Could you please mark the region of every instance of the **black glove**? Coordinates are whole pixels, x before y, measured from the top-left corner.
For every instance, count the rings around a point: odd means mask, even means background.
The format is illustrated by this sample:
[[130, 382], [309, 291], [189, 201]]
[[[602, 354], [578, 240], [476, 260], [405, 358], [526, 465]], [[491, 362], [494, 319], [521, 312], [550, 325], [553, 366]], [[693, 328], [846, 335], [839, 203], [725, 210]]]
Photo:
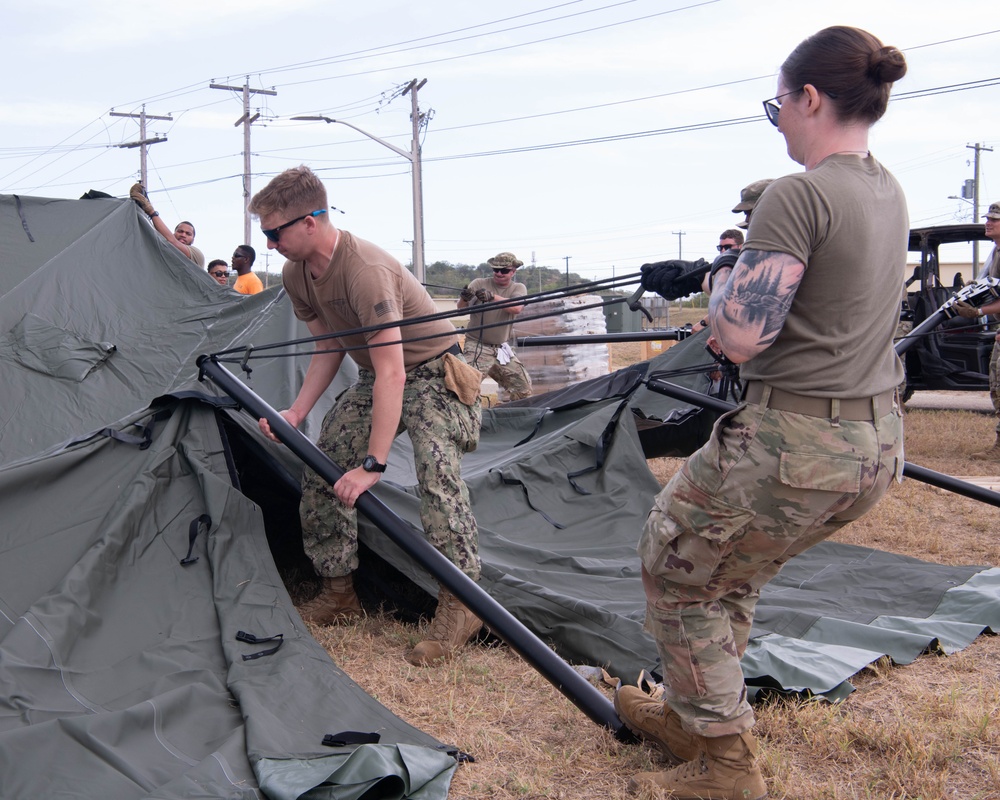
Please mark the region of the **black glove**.
[[460, 291], [460, 299], [467, 303], [471, 301], [476, 294], [470, 290], [468, 284]]
[[670, 260], [641, 266], [641, 285], [645, 290], [656, 292], [668, 300], [672, 300], [700, 292], [702, 280], [705, 274], [709, 272], [711, 265], [702, 258], [694, 262], [679, 260]]
[[732, 269], [735, 265], [738, 259], [739, 255], [738, 251], [729, 250], [720, 254], [713, 262], [710, 269], [709, 276], [708, 290], [710, 294], [714, 289], [714, 283], [717, 273], [722, 269]]
[[475, 293], [476, 298], [482, 303], [486, 303], [490, 302], [494, 300], [494, 294], [484, 289], [478, 289]]

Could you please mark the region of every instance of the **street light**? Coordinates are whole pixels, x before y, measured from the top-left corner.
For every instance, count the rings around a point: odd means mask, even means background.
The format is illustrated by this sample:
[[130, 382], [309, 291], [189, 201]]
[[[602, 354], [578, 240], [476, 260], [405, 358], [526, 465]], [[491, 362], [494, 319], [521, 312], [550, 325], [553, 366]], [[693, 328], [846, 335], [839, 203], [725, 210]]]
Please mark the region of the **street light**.
[[344, 125], [381, 144], [411, 162], [413, 201], [413, 220], [414, 230], [412, 264], [415, 276], [422, 284], [425, 280], [421, 168], [419, 141], [415, 133], [411, 146], [411, 151], [407, 151], [380, 138], [348, 122], [317, 115], [315, 116], [293, 116], [291, 120], [304, 121], [320, 121]]

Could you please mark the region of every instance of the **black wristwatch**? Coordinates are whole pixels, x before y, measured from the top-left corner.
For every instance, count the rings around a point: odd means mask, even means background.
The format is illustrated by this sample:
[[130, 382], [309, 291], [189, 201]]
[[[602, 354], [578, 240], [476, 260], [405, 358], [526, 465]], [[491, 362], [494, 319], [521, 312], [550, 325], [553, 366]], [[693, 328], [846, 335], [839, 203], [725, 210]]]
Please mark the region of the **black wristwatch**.
[[368, 454], [364, 459], [362, 463], [362, 469], [368, 472], [384, 473], [387, 469], [387, 465], [383, 463], [379, 463], [377, 459], [372, 455]]

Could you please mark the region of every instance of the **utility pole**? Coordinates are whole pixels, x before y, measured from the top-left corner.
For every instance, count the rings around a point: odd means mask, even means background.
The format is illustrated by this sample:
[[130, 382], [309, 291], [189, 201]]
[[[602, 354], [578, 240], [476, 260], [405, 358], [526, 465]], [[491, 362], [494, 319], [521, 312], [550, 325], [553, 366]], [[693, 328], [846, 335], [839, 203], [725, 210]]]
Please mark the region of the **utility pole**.
[[421, 152], [419, 136], [421, 128], [425, 120], [419, 112], [417, 93], [426, 83], [428, 79], [417, 80], [413, 79], [402, 93], [403, 96], [410, 94], [411, 100], [411, 120], [412, 130], [411, 153], [414, 221], [413, 264], [415, 277], [423, 284], [425, 278], [425, 265], [424, 226], [422, 202], [422, 179]]
[[687, 233], [683, 231], [673, 231], [672, 233], [678, 236], [678, 260], [682, 259], [682, 241], [681, 237]]
[[569, 256], [564, 257], [565, 262], [566, 282], [567, 288], [570, 284], [569, 273], [569, 260], [573, 257]]
[[146, 133], [146, 123], [148, 119], [172, 121], [172, 115], [161, 116], [146, 114], [144, 103], [139, 114], [110, 111], [110, 116], [115, 117], [138, 118], [140, 126], [140, 136], [139, 141], [120, 144], [116, 147], [123, 148], [140, 147], [140, 183], [147, 189], [147, 145], [168, 141], [166, 137], [156, 137], [148, 140]]
[[322, 115], [291, 116], [291, 120], [308, 121], [319, 121], [342, 124], [379, 143], [411, 162], [414, 236], [412, 243], [412, 263], [414, 275], [421, 283], [425, 283], [424, 232], [423, 220], [421, 150], [419, 140], [419, 132], [422, 125], [431, 118], [429, 114], [421, 115], [417, 103], [417, 91], [427, 83], [426, 79], [418, 81], [414, 78], [400, 94], [411, 94], [411, 113], [412, 131], [411, 150], [407, 151], [344, 120], [333, 119]]
[[[980, 160], [981, 151], [992, 152], [993, 149], [977, 143], [974, 145], [967, 145], [967, 149], [974, 149], [974, 159], [973, 210], [973, 223], [978, 222], [979, 216]], [[979, 268], [979, 239], [973, 240], [973, 255], [972, 276], [975, 278]]]
[[250, 89], [249, 84], [249, 76], [246, 76], [246, 83], [242, 86], [232, 86], [210, 83], [210, 88], [241, 92], [243, 103], [243, 115], [234, 123], [234, 127], [243, 125], [244, 150], [243, 193], [244, 221], [244, 238], [243, 243], [249, 244], [251, 236], [250, 214], [247, 209], [251, 195], [250, 132], [250, 125], [260, 117], [260, 112], [250, 115], [249, 99], [251, 94], [261, 94], [274, 96], [278, 93], [274, 90], [260, 89]]

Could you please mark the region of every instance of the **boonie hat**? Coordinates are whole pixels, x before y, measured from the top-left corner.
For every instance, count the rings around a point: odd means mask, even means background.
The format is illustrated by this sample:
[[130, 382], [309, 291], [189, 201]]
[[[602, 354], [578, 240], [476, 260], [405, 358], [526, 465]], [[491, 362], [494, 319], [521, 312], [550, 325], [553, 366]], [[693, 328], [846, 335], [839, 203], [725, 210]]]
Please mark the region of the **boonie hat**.
[[987, 212], [983, 217], [993, 220], [1000, 220], [1000, 202], [995, 202], [990, 205]]
[[741, 201], [732, 209], [733, 213], [737, 213], [752, 210], [757, 201], [758, 201], [764, 190], [774, 179], [761, 179], [750, 184], [742, 189], [740, 195]]
[[502, 252], [487, 260], [488, 264], [493, 267], [501, 267], [517, 268], [523, 265], [523, 262], [510, 252]]

